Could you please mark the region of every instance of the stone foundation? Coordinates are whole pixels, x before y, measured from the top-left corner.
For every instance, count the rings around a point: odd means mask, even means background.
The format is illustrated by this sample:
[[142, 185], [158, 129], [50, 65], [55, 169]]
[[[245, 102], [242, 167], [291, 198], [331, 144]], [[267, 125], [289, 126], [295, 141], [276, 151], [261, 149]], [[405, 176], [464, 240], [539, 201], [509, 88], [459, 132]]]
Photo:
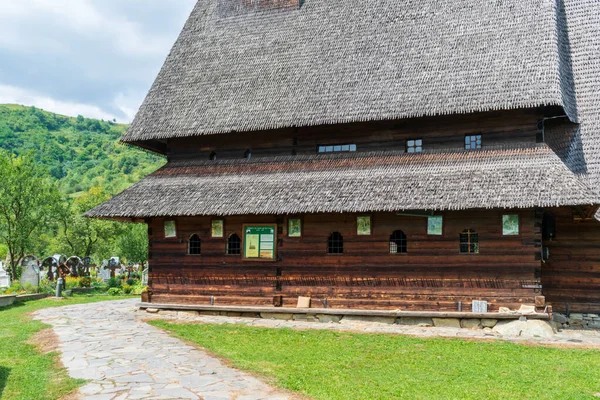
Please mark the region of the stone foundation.
[[204, 315], [211, 316], [241, 317], [250, 318], [290, 321], [300, 321], [320, 323], [337, 323], [362, 322], [388, 324], [395, 324], [428, 327], [448, 327], [473, 329], [494, 328], [499, 320], [493, 319], [465, 318], [460, 319], [456, 318], [395, 317], [381, 316], [368, 316], [325, 314], [312, 314], [308, 313], [304, 314], [280, 313], [272, 312], [273, 313], [260, 312], [260, 313], [220, 311], [180, 311], [149, 309], [146, 312], [158, 312], [165, 315], [172, 315], [180, 317]]
[[571, 313], [568, 318], [565, 314], [557, 313], [553, 313], [553, 321], [558, 328], [563, 329], [600, 329], [600, 314], [593, 314]]

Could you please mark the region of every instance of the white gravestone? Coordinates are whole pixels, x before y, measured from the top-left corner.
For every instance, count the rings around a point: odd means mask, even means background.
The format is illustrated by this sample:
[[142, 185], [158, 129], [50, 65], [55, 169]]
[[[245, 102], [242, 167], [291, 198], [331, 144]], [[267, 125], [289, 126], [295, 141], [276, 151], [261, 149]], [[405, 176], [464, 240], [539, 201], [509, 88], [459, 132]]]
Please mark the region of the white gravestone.
[[27, 257], [22, 264], [25, 268], [21, 276], [21, 280], [20, 281], [22, 286], [25, 286], [26, 284], [30, 284], [35, 287], [39, 287], [40, 281], [39, 272], [40, 274], [39, 268], [37, 264], [37, 260], [33, 257]]
[[98, 277], [102, 279], [103, 281], [107, 281], [110, 279], [111, 275], [110, 269], [106, 268], [108, 266], [108, 262], [109, 261], [105, 260], [99, 269], [98, 273]]
[[142, 284], [143, 286], [147, 286], [148, 284], [148, 267], [147, 267], [143, 270], [142, 275]]
[[0, 262], [0, 288], [5, 288], [10, 287], [11, 281], [10, 277], [6, 271], [5, 271], [3, 262], [1, 260]]

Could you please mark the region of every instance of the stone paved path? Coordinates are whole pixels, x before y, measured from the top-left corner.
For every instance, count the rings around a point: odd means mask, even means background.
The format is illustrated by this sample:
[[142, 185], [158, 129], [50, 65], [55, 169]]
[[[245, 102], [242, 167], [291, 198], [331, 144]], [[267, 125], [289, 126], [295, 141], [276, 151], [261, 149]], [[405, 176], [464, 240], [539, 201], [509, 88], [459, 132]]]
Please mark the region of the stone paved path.
[[288, 395], [263, 383], [255, 378], [223, 365], [220, 361], [137, 319], [135, 305], [139, 300], [130, 300], [89, 304], [41, 310], [36, 313], [36, 319], [52, 325], [61, 342], [62, 361], [72, 377], [92, 381], [80, 390], [81, 398], [88, 400], [158, 399], [203, 399], [210, 400], [233, 399], [239, 400], [274, 399], [289, 399]]

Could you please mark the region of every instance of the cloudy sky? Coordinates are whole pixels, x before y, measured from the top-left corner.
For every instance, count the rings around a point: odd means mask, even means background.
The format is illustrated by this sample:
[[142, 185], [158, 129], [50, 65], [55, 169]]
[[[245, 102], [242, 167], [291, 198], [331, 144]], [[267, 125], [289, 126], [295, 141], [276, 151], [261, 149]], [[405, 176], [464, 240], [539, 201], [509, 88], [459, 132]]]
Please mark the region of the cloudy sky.
[[13, 103], [31, 105], [62, 114], [117, 120], [130, 123], [197, 0], [0, 0], [0, 103]]

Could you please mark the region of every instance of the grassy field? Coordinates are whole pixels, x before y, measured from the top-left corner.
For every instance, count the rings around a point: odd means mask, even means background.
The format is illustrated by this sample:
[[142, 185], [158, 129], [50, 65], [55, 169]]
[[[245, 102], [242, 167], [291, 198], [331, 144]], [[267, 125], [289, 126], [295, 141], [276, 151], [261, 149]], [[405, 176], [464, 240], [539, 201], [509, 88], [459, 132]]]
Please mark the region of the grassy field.
[[595, 399], [594, 394], [600, 392], [600, 351], [533, 347], [503, 342], [478, 342], [455, 339], [421, 339], [395, 335], [343, 333], [326, 331], [295, 331], [287, 329], [270, 329], [227, 325], [175, 324], [163, 321], [152, 321], [153, 325], [171, 331], [176, 336], [193, 342], [219, 356], [229, 360], [233, 366], [265, 377], [277, 386], [298, 392], [316, 399], [562, 399]]
[[37, 321], [33, 321], [29, 313], [43, 308], [121, 299], [125, 297], [96, 296], [92, 297], [72, 297], [63, 301], [43, 300], [24, 303], [0, 309], [0, 400], [56, 400], [69, 393], [85, 382], [73, 379], [69, 377], [64, 369], [59, 366], [59, 358], [57, 353], [43, 354], [35, 345], [28, 343], [35, 334], [50, 326]]

